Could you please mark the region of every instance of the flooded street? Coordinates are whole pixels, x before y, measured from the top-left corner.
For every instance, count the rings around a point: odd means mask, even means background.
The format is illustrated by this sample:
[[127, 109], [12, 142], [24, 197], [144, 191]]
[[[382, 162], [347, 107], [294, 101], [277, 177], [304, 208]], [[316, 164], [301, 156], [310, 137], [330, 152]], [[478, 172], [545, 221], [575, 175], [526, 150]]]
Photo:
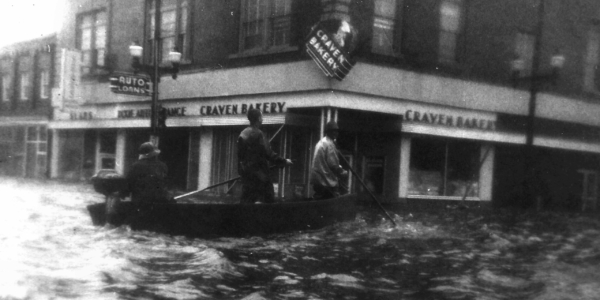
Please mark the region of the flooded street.
[[394, 227], [374, 211], [363, 212], [353, 221], [315, 231], [265, 237], [204, 239], [194, 239], [131, 231], [127, 228], [93, 227], [85, 205], [103, 201], [103, 196], [94, 192], [91, 185], [51, 182], [34, 182], [3, 178], [0, 189], [5, 206], [0, 212], [0, 264], [3, 270], [0, 274], [0, 299], [390, 299], [597, 299], [600, 294], [600, 220], [598, 215], [500, 212], [482, 215], [450, 209], [441, 213], [391, 212], [399, 226]]

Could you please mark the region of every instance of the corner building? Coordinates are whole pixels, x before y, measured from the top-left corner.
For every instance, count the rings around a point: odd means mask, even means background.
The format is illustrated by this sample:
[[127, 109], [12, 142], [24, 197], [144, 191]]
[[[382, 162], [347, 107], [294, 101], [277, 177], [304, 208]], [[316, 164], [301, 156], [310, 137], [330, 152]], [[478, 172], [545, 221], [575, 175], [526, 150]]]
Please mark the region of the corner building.
[[[338, 146], [353, 169], [364, 178], [365, 183], [383, 202], [422, 205], [436, 202], [465, 200], [484, 204], [585, 208], [597, 202], [600, 143], [600, 89], [596, 67], [600, 59], [599, 5], [598, 1], [518, 0], [495, 1], [437, 0], [257, 0], [218, 1], [160, 0], [160, 22], [155, 22], [155, 2], [139, 0], [71, 1], [64, 26], [59, 34], [59, 47], [70, 49], [66, 56], [81, 57], [69, 74], [80, 72], [69, 96], [65, 95], [61, 107], [56, 108], [51, 126], [53, 139], [52, 177], [86, 178], [102, 169], [114, 169], [123, 174], [135, 160], [137, 147], [150, 137], [150, 95], [135, 96], [113, 93], [108, 78], [116, 72], [133, 73], [128, 47], [135, 41], [144, 47], [144, 63], [151, 63], [155, 28], [161, 28], [157, 54], [162, 60], [175, 46], [183, 55], [177, 79], [163, 73], [159, 86], [159, 104], [168, 110], [167, 128], [160, 133], [161, 158], [169, 165], [171, 188], [183, 191], [199, 189], [237, 176], [235, 139], [248, 122], [244, 112], [251, 107], [263, 110], [265, 131], [272, 136], [285, 124], [271, 144], [274, 150], [296, 161], [291, 168], [273, 170], [278, 198], [287, 199], [310, 196], [309, 175], [312, 153], [327, 120], [337, 120], [341, 129]], [[331, 19], [346, 20], [356, 33], [346, 49], [355, 65], [341, 81], [326, 75], [306, 51], [306, 38], [317, 23]], [[540, 75], [551, 71], [550, 60], [560, 52], [565, 64], [552, 78]], [[239, 187], [223, 186], [206, 192], [213, 195], [239, 194]], [[351, 177], [344, 185], [352, 192], [366, 192], [360, 183]], [[526, 184], [529, 172], [534, 172], [536, 185]], [[512, 67], [518, 57], [520, 64], [518, 80]], [[527, 197], [527, 186], [535, 186], [535, 197]], [[520, 80], [534, 75], [535, 80]]]

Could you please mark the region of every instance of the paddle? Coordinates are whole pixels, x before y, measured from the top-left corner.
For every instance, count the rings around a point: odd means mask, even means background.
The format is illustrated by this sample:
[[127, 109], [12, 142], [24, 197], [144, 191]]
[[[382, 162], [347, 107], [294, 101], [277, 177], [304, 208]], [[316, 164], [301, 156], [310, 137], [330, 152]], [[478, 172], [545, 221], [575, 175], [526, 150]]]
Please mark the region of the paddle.
[[[209, 189], [222, 185], [232, 182], [235, 184], [236, 181], [241, 178], [241, 176], [237, 176], [237, 177], [215, 184], [199, 190], [194, 191], [181, 195], [174, 197], [174, 200], [177, 200], [206, 190]], [[269, 143], [277, 136], [282, 129], [284, 127], [285, 123], [281, 125], [281, 126], [271, 138], [269, 141]], [[233, 186], [229, 188], [227, 192], [229, 192]]]
[[341, 157], [348, 166], [349, 169], [352, 173], [360, 182], [365, 189], [369, 194], [373, 200], [377, 203], [379, 207], [384, 213], [387, 217], [394, 225], [395, 226], [397, 226], [396, 222], [393, 219], [383, 207], [379, 201], [378, 201], [374, 195], [366, 185], [362, 179], [352, 168], [349, 163], [341, 153], [337, 150], [338, 155]]

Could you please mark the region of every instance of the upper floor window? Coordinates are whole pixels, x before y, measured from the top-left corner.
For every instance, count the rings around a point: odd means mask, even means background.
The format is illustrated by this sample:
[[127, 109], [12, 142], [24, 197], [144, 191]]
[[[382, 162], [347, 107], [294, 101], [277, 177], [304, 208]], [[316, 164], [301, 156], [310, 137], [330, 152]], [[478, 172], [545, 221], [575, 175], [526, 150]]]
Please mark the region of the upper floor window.
[[[189, 59], [190, 46], [189, 27], [189, 19], [190, 9], [189, 1], [185, 0], [161, 0], [160, 19], [159, 29], [160, 37], [158, 42], [159, 56], [161, 61], [167, 61], [169, 52], [176, 49], [181, 52], [183, 61]], [[152, 45], [154, 44], [156, 23], [155, 21], [156, 1], [150, 0], [147, 3], [148, 24], [147, 22], [147, 44], [145, 49], [153, 49]], [[148, 58], [153, 59], [153, 55], [150, 50], [148, 53]]]
[[600, 92], [600, 26], [595, 26], [588, 32], [588, 37], [584, 68], [584, 89], [587, 91], [596, 92]]
[[39, 95], [41, 99], [48, 99], [50, 95], [50, 67], [52, 62], [50, 53], [46, 52], [41, 52], [39, 56], [39, 60], [38, 62], [40, 71], [39, 80]]
[[29, 100], [30, 90], [31, 92], [30, 74], [26, 72], [20, 74], [20, 100]]
[[374, 5], [374, 20], [373, 27], [372, 50], [375, 53], [386, 55], [394, 55], [395, 53], [394, 40], [394, 31], [396, 23], [396, 11], [397, 7], [396, 0], [375, 0]]
[[21, 57], [18, 62], [19, 82], [19, 100], [29, 100], [31, 96], [32, 80], [31, 72], [32, 66], [32, 61], [31, 57]]
[[533, 58], [535, 39], [535, 35], [526, 33], [520, 32], [516, 34], [515, 45], [515, 54], [523, 63], [522, 70], [520, 71], [521, 75], [527, 76], [531, 75], [532, 71]]
[[50, 71], [48, 70], [42, 70], [41, 74], [40, 75], [40, 98], [43, 99], [47, 99], [49, 98], [50, 90]]
[[107, 24], [107, 13], [104, 11], [95, 11], [97, 12], [87, 13], [79, 16], [77, 20], [78, 38], [78, 47], [82, 53], [82, 74], [89, 74], [96, 68], [105, 67]]
[[2, 102], [8, 102], [10, 101], [11, 81], [11, 77], [12, 76], [5, 74], [1, 77], [2, 82], [1, 83], [1, 92]]
[[442, 0], [440, 7], [440, 24], [439, 47], [439, 61], [452, 63], [457, 61], [457, 47], [462, 24], [462, 13], [463, 15], [462, 7], [463, 3], [462, 0]]
[[292, 0], [243, 0], [242, 3], [240, 47], [241, 51], [253, 51], [251, 50], [261, 51], [266, 50], [272, 47], [285, 47], [290, 45], [291, 39], [291, 28]]

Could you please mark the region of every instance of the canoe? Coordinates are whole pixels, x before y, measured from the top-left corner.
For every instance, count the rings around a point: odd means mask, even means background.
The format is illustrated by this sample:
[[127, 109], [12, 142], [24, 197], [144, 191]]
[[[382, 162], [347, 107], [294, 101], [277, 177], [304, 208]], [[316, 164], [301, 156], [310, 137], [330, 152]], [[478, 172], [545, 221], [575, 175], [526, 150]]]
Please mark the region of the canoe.
[[281, 202], [269, 204], [209, 203], [190, 203], [170, 202], [155, 204], [151, 208], [139, 209], [129, 201], [123, 201], [119, 203], [113, 213], [107, 215], [107, 203], [111, 202], [92, 204], [87, 207], [94, 225], [102, 226], [108, 223], [118, 226], [127, 225], [133, 230], [146, 230], [160, 233], [193, 237], [215, 237], [224, 236], [237, 237], [263, 235], [320, 229], [338, 222], [353, 220], [357, 213], [356, 201], [356, 195], [351, 194], [332, 199], [289, 202]]

